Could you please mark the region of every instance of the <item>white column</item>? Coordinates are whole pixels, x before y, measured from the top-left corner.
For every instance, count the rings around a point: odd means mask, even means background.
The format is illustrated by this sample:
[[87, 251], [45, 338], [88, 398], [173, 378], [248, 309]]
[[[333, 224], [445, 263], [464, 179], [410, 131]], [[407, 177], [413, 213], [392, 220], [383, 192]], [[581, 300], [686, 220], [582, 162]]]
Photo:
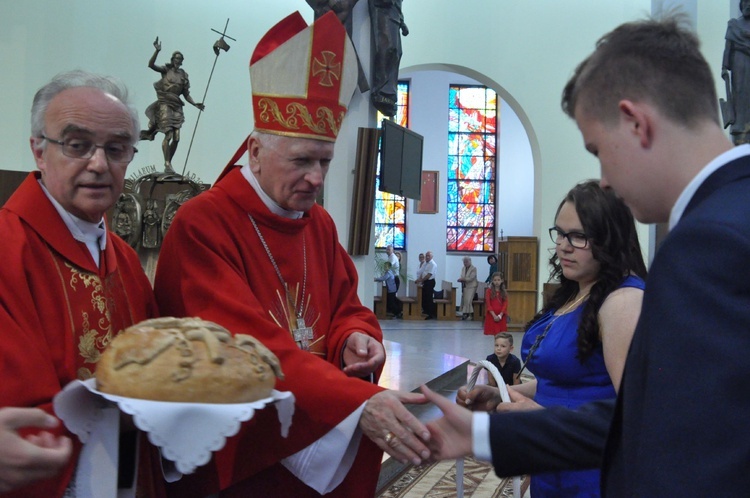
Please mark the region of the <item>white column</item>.
[[[363, 94], [357, 89], [351, 103], [337, 140], [334, 159], [331, 165], [325, 184], [324, 206], [334, 219], [337, 227], [341, 244], [347, 248], [351, 214], [355, 164], [357, 149], [357, 136], [359, 127], [375, 127], [375, 109], [370, 104], [370, 92]], [[352, 13], [352, 41], [360, 57], [365, 74], [369, 82], [370, 69], [371, 35], [367, 0], [359, 0]], [[366, 256], [353, 257], [359, 276], [358, 294], [363, 304], [369, 307], [373, 307], [374, 251]], [[371, 229], [371, 241], [374, 246], [374, 229]]]

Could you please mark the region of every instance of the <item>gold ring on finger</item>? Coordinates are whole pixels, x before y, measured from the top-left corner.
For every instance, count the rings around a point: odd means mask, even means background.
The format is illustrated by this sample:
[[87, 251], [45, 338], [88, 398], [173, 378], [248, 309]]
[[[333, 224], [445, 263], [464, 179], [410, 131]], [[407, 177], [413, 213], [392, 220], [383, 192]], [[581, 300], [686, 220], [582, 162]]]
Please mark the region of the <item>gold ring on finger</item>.
[[388, 432], [385, 436], [384, 440], [387, 445], [394, 446], [397, 442], [398, 441], [394, 433], [392, 432]]

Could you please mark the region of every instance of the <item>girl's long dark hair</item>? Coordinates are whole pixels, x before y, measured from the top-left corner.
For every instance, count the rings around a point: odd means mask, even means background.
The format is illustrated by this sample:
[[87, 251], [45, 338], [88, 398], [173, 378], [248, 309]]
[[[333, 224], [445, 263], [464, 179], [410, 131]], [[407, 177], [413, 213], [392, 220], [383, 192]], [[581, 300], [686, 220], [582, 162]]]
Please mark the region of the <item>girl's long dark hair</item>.
[[[628, 207], [610, 190], [602, 189], [597, 180], [588, 180], [577, 185], [569, 191], [565, 198], [560, 204], [556, 213], [555, 219], [566, 201], [574, 205], [592, 251], [593, 257], [600, 265], [598, 279], [592, 287], [583, 308], [577, 332], [578, 357], [582, 364], [593, 354], [600, 341], [599, 332], [598, 312], [607, 296], [618, 287], [627, 276], [633, 274], [645, 279], [648, 274], [642, 256], [633, 216]], [[548, 261], [551, 268], [550, 281], [560, 280], [560, 286], [540, 312], [527, 324], [527, 328], [549, 311], [558, 309], [574, 298], [579, 290], [578, 282], [566, 279], [555, 251]]]
[[497, 293], [492, 282], [495, 276], [501, 277], [502, 281], [500, 288], [500, 293], [502, 301], [507, 300], [507, 285], [505, 281], [505, 278], [502, 272], [494, 272], [490, 279], [490, 295], [493, 299], [497, 297]]

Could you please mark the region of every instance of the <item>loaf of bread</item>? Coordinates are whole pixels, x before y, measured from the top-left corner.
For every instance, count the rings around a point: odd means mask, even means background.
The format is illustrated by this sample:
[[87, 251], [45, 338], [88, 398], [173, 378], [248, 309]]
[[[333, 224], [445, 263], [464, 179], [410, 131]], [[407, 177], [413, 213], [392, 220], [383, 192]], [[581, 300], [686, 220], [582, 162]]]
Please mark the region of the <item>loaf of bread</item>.
[[143, 321], [124, 330], [111, 342], [98, 363], [95, 374], [98, 388], [101, 392], [128, 397], [162, 401], [208, 403], [243, 403], [269, 397], [275, 385], [276, 377], [283, 379], [278, 358], [254, 337], [241, 334], [234, 336], [224, 328], [214, 323], [195, 318], [181, 319], [166, 317]]

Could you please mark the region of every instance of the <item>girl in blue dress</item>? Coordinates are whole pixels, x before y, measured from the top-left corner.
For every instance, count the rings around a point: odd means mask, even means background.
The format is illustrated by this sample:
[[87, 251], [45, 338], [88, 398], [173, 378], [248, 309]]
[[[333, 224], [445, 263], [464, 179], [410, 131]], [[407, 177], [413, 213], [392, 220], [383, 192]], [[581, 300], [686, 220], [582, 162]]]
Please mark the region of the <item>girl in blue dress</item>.
[[[587, 181], [574, 187], [559, 206], [553, 227], [548, 230], [556, 249], [549, 262], [552, 269], [551, 280], [559, 280], [560, 286], [549, 301], [530, 323], [524, 336], [521, 349], [523, 363], [535, 376], [536, 380], [512, 387], [543, 407], [561, 406], [574, 408], [591, 401], [616, 397], [628, 348], [639, 316], [646, 272], [632, 215], [624, 203], [611, 192], [603, 190], [596, 181]], [[600, 497], [599, 469], [589, 471], [557, 472], [533, 475], [531, 481], [531, 498], [568, 497]], [[529, 401], [521, 404], [525, 406], [534, 405]]]

